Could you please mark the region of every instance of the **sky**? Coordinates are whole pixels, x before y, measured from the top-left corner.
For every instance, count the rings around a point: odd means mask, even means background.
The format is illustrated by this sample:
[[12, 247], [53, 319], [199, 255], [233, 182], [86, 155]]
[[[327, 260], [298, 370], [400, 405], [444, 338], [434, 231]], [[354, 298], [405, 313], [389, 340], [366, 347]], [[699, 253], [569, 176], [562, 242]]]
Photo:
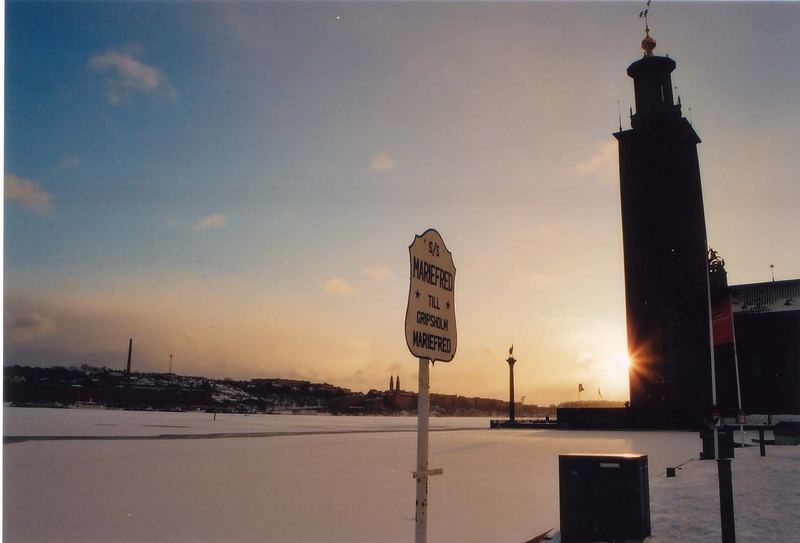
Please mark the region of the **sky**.
[[[5, 3], [4, 310], [4, 364], [125, 366], [128, 338], [134, 338], [133, 370], [167, 372], [171, 353], [175, 373], [223, 378], [285, 377], [329, 382], [355, 390], [388, 389], [389, 375], [400, 375], [403, 389], [416, 389], [417, 361], [406, 348], [403, 326], [408, 292], [408, 247], [417, 233], [436, 227], [453, 253], [458, 348], [453, 362], [435, 364], [430, 374], [432, 392], [506, 398], [508, 346], [514, 344], [516, 397], [538, 405], [578, 399], [577, 383], [585, 385], [582, 399], [628, 399], [622, 243], [615, 130], [628, 127], [634, 89], [625, 68], [641, 56], [642, 23], [639, 3], [315, 2], [9, 2]], [[709, 3], [653, 3], [649, 23], [659, 53], [677, 60], [673, 81], [686, 115], [703, 141], [699, 149], [709, 244], [724, 256], [731, 284], [767, 281], [799, 277], [800, 105], [800, 59], [793, 53], [800, 30], [800, 3]]]

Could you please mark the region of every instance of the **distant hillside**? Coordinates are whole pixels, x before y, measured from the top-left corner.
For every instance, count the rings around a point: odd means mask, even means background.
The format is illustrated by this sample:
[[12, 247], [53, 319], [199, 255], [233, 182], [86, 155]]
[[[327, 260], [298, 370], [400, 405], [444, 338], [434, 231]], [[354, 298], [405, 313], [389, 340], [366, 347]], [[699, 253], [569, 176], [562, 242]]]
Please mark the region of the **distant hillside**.
[[[200, 410], [220, 412], [269, 413], [320, 412], [336, 414], [412, 414], [416, 412], [417, 395], [413, 392], [399, 390], [389, 391], [371, 390], [365, 394], [329, 384], [277, 378], [244, 380], [216, 379], [161, 373], [132, 373], [128, 376], [124, 371], [83, 365], [79, 368], [12, 366], [4, 368], [4, 398], [14, 406], [99, 407], [144, 410]], [[438, 416], [507, 416], [508, 402], [493, 399], [437, 394], [431, 395], [431, 415]], [[517, 403], [515, 407], [517, 418], [555, 416], [555, 406], [542, 407]]]
[[333, 399], [351, 394], [350, 390], [324, 383], [320, 384], [284, 379], [256, 379], [247, 381], [217, 380], [200, 377], [158, 373], [131, 373], [129, 377], [124, 371], [84, 366], [79, 368], [10, 366], [4, 369], [4, 399], [15, 405], [98, 406], [116, 408], [180, 410], [203, 410], [249, 412], [276, 412], [303, 409], [319, 409], [328, 406]]

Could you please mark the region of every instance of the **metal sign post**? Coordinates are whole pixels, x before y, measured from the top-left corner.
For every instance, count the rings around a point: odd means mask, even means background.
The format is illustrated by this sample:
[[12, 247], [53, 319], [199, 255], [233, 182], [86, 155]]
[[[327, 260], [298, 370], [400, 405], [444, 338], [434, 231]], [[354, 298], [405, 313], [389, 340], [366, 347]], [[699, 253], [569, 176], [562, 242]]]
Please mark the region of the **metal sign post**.
[[415, 517], [416, 521], [415, 538], [416, 543], [422, 543], [426, 542], [427, 514], [428, 454], [429, 408], [429, 360], [420, 356], [419, 361], [418, 415], [417, 452], [417, 462], [415, 475], [416, 481], [416, 510]]
[[443, 474], [443, 469], [428, 469], [429, 396], [430, 366], [435, 361], [449, 362], [453, 359], [456, 348], [456, 327], [454, 301], [455, 269], [451, 253], [446, 247], [440, 234], [431, 228], [421, 235], [417, 235], [409, 248], [410, 264], [410, 274], [409, 293], [405, 324], [406, 341], [410, 351], [419, 360], [417, 456], [416, 471], [412, 474], [416, 480], [416, 512], [415, 543], [425, 543], [427, 538], [427, 493], [429, 476]]

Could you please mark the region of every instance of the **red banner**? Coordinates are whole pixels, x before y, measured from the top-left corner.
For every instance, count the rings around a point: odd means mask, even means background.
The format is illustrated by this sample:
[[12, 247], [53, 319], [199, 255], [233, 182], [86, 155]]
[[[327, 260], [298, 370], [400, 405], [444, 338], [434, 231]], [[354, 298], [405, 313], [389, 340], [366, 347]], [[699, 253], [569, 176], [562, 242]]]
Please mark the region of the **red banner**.
[[715, 346], [729, 343], [733, 343], [734, 339], [731, 305], [729, 300], [725, 299], [715, 304], [712, 308], [713, 338]]

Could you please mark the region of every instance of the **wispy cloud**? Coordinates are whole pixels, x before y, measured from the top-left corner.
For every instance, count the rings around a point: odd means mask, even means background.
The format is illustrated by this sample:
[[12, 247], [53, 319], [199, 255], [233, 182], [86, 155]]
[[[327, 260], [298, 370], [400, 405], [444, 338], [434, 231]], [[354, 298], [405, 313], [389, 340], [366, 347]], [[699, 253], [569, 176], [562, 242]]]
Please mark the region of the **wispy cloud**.
[[330, 294], [346, 296], [353, 293], [353, 288], [345, 279], [338, 277], [332, 277], [325, 282], [324, 287], [325, 291]]
[[144, 50], [140, 44], [133, 44], [120, 48], [112, 48], [90, 58], [89, 65], [94, 70], [108, 74], [106, 94], [109, 102], [116, 105], [127, 101], [131, 95], [139, 93], [174, 98], [177, 92], [165, 75], [158, 68], [147, 64], [136, 58]]
[[604, 177], [610, 176], [615, 179], [618, 166], [617, 145], [615, 141], [605, 143], [594, 146], [591, 154], [570, 168], [569, 173], [580, 176], [600, 175]]
[[397, 161], [391, 156], [385, 153], [381, 153], [373, 158], [371, 162], [371, 166], [372, 170], [377, 171], [386, 171], [394, 169], [398, 166]]
[[221, 213], [213, 213], [203, 218], [194, 224], [194, 230], [202, 230], [216, 228], [220, 228], [224, 227], [227, 223], [227, 219], [225, 215]]
[[15, 343], [23, 343], [33, 341], [53, 334], [56, 330], [56, 326], [55, 322], [52, 318], [42, 315], [37, 312], [28, 312], [28, 313], [13, 315], [6, 315], [5, 324], [5, 333], [10, 342]]
[[5, 200], [8, 202], [14, 202], [27, 209], [43, 213], [49, 212], [51, 205], [51, 195], [42, 188], [37, 182], [30, 180], [21, 178], [10, 172], [6, 172], [4, 178]]
[[380, 284], [391, 282], [394, 280], [392, 270], [386, 266], [378, 265], [361, 268], [361, 274], [375, 283]]

